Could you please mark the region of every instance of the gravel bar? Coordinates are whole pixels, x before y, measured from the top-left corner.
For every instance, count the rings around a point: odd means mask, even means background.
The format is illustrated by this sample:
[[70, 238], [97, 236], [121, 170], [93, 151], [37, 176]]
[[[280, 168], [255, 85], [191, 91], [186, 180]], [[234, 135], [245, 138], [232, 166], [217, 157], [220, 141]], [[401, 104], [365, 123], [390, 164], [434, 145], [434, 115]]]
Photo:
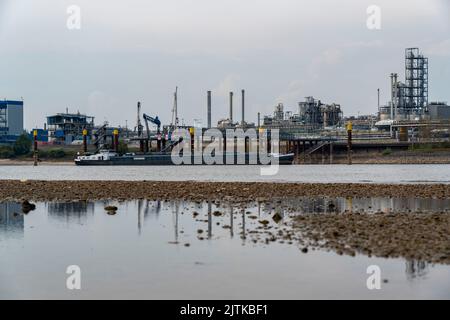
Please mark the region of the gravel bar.
[[154, 181], [47, 181], [29, 180], [25, 181], [11, 180], [0, 180], [0, 201], [27, 200], [41, 201], [78, 200], [132, 200], [136, 199], [165, 200], [178, 199], [195, 201], [216, 200], [223, 200], [240, 202], [245, 201], [283, 199], [302, 196], [321, 197], [388, 197], [450, 199], [450, 185], [440, 184], [402, 185], [374, 184], [315, 184], [293, 183], [219, 182], [202, 182], [188, 181], [182, 182]]

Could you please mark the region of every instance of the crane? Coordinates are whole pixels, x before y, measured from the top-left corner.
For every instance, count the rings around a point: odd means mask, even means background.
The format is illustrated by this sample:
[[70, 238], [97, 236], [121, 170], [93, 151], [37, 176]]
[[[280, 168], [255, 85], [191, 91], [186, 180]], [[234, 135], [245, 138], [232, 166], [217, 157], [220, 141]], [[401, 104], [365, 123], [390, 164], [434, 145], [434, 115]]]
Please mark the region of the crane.
[[155, 118], [151, 117], [144, 113], [143, 115], [144, 121], [145, 119], [147, 134], [149, 142], [151, 138], [150, 137], [149, 122], [151, 122], [157, 126], [157, 134], [160, 135], [161, 122], [157, 116]]

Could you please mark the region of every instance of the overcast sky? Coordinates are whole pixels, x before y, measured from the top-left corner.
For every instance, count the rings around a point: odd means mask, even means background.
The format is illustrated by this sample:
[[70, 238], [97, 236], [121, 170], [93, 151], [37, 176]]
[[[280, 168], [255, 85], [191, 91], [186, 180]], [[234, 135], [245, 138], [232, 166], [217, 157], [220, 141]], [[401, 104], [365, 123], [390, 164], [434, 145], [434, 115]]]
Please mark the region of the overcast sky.
[[[96, 117], [97, 124], [107, 120], [113, 125], [135, 125], [135, 103], [142, 100], [144, 113], [160, 116], [164, 124], [170, 122], [174, 87], [179, 86], [179, 113], [188, 125], [195, 119], [206, 121], [206, 90], [213, 90], [213, 122], [228, 116], [228, 91], [235, 91], [235, 113], [240, 121], [240, 89], [247, 89], [247, 120], [256, 121], [256, 113], [271, 114], [276, 103], [283, 102], [287, 110], [296, 111], [298, 102], [311, 95], [323, 101], [340, 103], [346, 115], [376, 113], [377, 88], [381, 89], [383, 102], [388, 100], [389, 74], [397, 71], [404, 78], [404, 48], [419, 47], [430, 59], [430, 99], [450, 101], [450, 1], [442, 0], [199, 0], [0, 0], [0, 98], [25, 100], [25, 127], [42, 126], [47, 115], [66, 111], [87, 113]], [[381, 30], [369, 30], [366, 26], [368, 5], [381, 6]], [[67, 29], [67, 7], [77, 4], [81, 9], [81, 30]]]

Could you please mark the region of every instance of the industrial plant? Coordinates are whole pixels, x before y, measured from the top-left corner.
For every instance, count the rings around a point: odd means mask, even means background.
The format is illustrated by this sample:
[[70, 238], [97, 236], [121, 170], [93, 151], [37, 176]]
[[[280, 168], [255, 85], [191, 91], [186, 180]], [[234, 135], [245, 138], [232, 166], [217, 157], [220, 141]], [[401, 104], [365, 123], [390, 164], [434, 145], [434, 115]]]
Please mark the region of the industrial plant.
[[[437, 121], [450, 119], [450, 107], [444, 102], [433, 102], [429, 103], [429, 80], [428, 72], [429, 74], [428, 58], [421, 54], [418, 48], [408, 48], [405, 53], [405, 82], [400, 81], [397, 73], [390, 74], [391, 82], [391, 100], [388, 105], [379, 108], [379, 115], [380, 121], [390, 120], [391, 121], [413, 121], [428, 120]], [[383, 121], [378, 124], [383, 126]]]
[[[306, 96], [292, 111], [282, 103], [277, 103], [272, 115], [262, 115], [258, 111], [256, 124], [246, 120], [246, 92], [243, 88], [240, 93], [240, 112], [236, 113], [235, 92], [229, 92], [229, 106], [228, 117], [219, 120], [215, 126], [212, 122], [212, 115], [215, 110], [212, 104], [213, 91], [206, 91], [206, 125], [202, 126], [197, 123], [192, 125], [180, 124], [178, 113], [178, 87], [174, 91], [171, 122], [165, 124], [157, 115], [150, 115], [150, 110], [144, 110], [139, 101], [137, 105], [135, 126], [110, 126], [107, 122], [96, 124], [94, 117], [78, 112], [74, 113], [66, 112], [47, 116], [44, 128], [35, 128], [28, 134], [40, 145], [75, 147], [83, 154], [95, 153], [101, 150], [118, 148], [118, 138], [128, 148], [144, 154], [154, 151], [169, 151], [176, 141], [172, 140], [172, 133], [179, 128], [191, 129], [195, 128], [204, 130], [214, 128], [224, 131], [239, 128], [245, 129], [253, 128], [260, 132], [265, 130], [278, 129], [280, 133], [280, 150], [295, 153], [296, 163], [304, 163], [319, 156], [323, 163], [333, 163], [333, 155], [349, 152], [348, 130], [349, 124], [352, 132], [351, 151], [365, 150], [406, 149], [412, 144], [426, 143], [432, 141], [449, 141], [450, 107], [446, 102], [429, 100], [429, 60], [416, 48], [406, 48], [405, 53], [405, 79], [401, 80], [398, 73], [390, 73], [390, 101], [382, 106], [380, 102], [380, 89], [378, 89], [378, 109], [376, 114], [359, 116], [344, 116], [344, 106], [336, 102], [327, 103], [311, 96]], [[23, 101], [0, 100], [0, 144], [12, 144], [24, 132], [23, 123]]]
[[314, 99], [314, 97], [306, 97], [304, 102], [298, 102], [298, 113], [294, 114], [289, 111], [284, 112], [284, 105], [281, 103], [276, 106], [273, 116], [264, 116], [263, 126], [267, 127], [288, 128], [299, 128], [313, 130], [318, 130], [342, 126], [343, 114], [340, 105], [335, 103], [329, 104], [324, 104], [319, 100]]

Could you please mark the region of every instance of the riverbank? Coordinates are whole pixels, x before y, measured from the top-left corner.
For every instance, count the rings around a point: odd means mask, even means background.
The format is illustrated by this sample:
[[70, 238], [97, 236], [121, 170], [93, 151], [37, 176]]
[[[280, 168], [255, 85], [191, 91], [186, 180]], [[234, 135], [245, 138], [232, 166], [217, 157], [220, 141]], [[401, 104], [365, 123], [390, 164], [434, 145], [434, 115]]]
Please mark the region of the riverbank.
[[0, 201], [24, 200], [43, 201], [65, 200], [69, 201], [90, 200], [105, 200], [109, 199], [120, 200], [148, 199], [153, 200], [166, 200], [177, 199], [195, 201], [206, 201], [210, 200], [219, 201], [243, 202], [248, 201], [265, 201], [298, 197], [405, 197], [446, 199], [450, 198], [450, 184], [391, 185], [387, 184], [362, 184], [278, 183], [254, 182], [203, 182], [187, 181], [183, 182], [169, 181], [48, 181], [32, 180], [28, 181], [8, 180], [0, 180]]
[[[27, 158], [25, 159], [0, 159], [0, 166], [33, 166], [34, 164], [34, 160], [32, 159]], [[75, 165], [73, 159], [68, 159], [70, 160], [51, 160], [39, 161], [38, 164], [40, 166], [47, 166], [64, 165], [68, 166]]]
[[[369, 165], [378, 164], [445, 164], [450, 164], [450, 152], [446, 151], [428, 152], [398, 151], [390, 154], [370, 153], [354, 153], [352, 156], [352, 164], [365, 164]], [[348, 155], [334, 155], [333, 162], [335, 164], [348, 164]], [[321, 159], [316, 158], [315, 163], [322, 163]]]

